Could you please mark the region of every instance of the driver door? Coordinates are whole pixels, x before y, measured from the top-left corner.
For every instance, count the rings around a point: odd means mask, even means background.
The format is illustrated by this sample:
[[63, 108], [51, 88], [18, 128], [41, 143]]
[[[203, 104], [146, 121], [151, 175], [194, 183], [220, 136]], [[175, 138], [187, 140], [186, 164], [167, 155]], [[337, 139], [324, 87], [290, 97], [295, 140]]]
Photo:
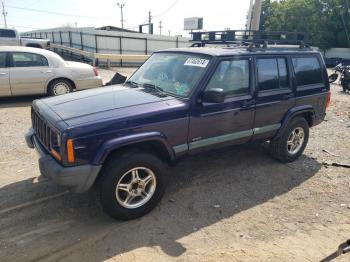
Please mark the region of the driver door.
[[255, 109], [255, 102], [252, 95], [253, 80], [251, 76], [252, 68], [252, 61], [251, 57], [238, 57], [240, 58], [225, 59], [220, 61], [214, 73], [206, 86], [205, 91], [214, 88], [220, 88], [224, 90], [225, 94], [225, 101], [221, 103], [211, 103], [205, 102], [199, 103], [192, 109], [190, 122], [189, 147], [190, 152], [235, 144], [245, 143], [252, 138], [253, 130], [252, 132]]

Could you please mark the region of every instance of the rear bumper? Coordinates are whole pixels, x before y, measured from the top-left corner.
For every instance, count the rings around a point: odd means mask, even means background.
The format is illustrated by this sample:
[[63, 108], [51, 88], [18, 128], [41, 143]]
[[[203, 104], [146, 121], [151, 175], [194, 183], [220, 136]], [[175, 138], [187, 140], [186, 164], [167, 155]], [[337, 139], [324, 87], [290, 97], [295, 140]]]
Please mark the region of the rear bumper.
[[95, 88], [103, 86], [103, 82], [101, 77], [97, 76], [99, 77], [95, 77], [84, 79], [76, 80], [75, 82], [76, 86], [76, 90], [82, 90], [86, 89]]
[[56, 183], [60, 185], [69, 187], [73, 191], [77, 193], [87, 192], [92, 186], [102, 166], [90, 165], [83, 165], [71, 167], [65, 167], [59, 164], [43, 147], [40, 143], [36, 137], [33, 129], [31, 128], [25, 136], [26, 141], [29, 148], [35, 148], [39, 155], [39, 168], [42, 175], [47, 178], [52, 179]]

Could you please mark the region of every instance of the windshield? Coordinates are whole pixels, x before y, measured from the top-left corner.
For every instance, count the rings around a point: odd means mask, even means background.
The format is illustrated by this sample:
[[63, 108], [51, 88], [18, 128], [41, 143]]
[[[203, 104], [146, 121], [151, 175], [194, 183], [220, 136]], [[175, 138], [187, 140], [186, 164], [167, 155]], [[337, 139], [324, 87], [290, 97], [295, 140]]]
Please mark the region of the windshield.
[[166, 93], [174, 94], [183, 97], [188, 97], [195, 86], [202, 76], [209, 62], [209, 58], [200, 55], [173, 53], [156, 53], [151, 56], [128, 81], [141, 86], [153, 85], [154, 86]]

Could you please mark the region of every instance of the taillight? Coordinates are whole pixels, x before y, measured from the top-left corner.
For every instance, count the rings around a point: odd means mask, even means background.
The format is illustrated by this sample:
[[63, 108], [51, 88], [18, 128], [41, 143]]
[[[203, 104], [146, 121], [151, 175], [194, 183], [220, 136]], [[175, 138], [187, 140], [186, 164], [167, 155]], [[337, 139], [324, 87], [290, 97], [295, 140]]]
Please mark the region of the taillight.
[[95, 76], [99, 76], [99, 74], [98, 70], [94, 67], [93, 66], [93, 71], [95, 75]]
[[327, 108], [329, 108], [331, 100], [331, 92], [328, 92], [327, 96], [326, 107]]

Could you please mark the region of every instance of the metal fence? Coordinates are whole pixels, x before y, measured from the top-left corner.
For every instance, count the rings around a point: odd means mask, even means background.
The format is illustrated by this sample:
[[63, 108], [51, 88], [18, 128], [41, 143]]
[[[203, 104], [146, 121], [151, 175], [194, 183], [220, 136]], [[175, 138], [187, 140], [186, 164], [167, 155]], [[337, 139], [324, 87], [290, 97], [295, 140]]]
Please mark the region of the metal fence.
[[[92, 28], [57, 28], [53, 29], [32, 31], [24, 33], [21, 35], [37, 38], [47, 38], [53, 43], [94, 53], [119, 54], [142, 55], [148, 55], [154, 52], [162, 49], [184, 47], [189, 46], [189, 38], [168, 36], [162, 36], [146, 34], [100, 30], [96, 30]], [[116, 62], [118, 66], [128, 66], [141, 64], [144, 60], [136, 61], [125, 61], [121, 60]], [[98, 64], [107, 64], [107, 59], [99, 59], [95, 62]]]

